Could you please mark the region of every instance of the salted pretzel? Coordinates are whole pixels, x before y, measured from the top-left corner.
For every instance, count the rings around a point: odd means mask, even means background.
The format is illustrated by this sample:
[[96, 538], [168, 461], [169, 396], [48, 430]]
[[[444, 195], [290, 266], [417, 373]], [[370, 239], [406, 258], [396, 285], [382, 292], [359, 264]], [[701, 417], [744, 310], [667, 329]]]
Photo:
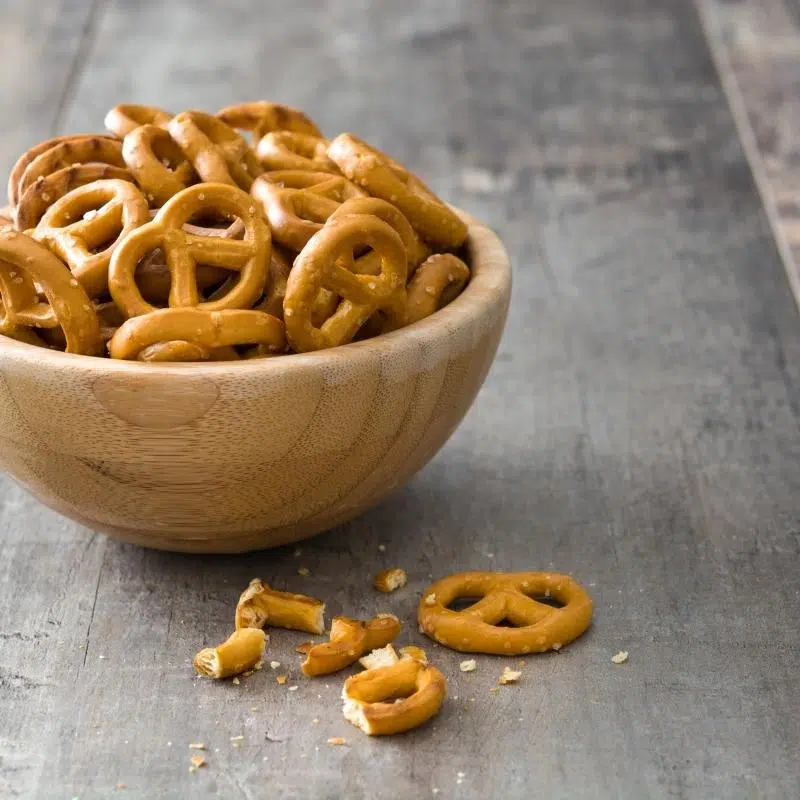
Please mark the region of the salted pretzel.
[[101, 180], [119, 180], [134, 181], [133, 174], [127, 170], [107, 164], [95, 163], [88, 163], [65, 167], [37, 180], [29, 186], [19, 200], [15, 213], [16, 226], [18, 230], [24, 231], [36, 227], [48, 208], [65, 195], [77, 187]]
[[[378, 218], [362, 215], [348, 215], [331, 220], [311, 239], [296, 260], [288, 281], [284, 305], [284, 317], [288, 337], [296, 351], [303, 352], [328, 348], [349, 342], [372, 313], [395, 303], [398, 293], [404, 289], [407, 271], [406, 253], [402, 241], [393, 228]], [[342, 299], [334, 313], [319, 327], [312, 321], [312, 307], [321, 289], [327, 289]], [[349, 267], [354, 263], [354, 253], [364, 248], [373, 248], [381, 258], [381, 272], [376, 275], [355, 275]]]
[[[109, 288], [114, 301], [131, 317], [151, 312], [156, 308], [145, 300], [135, 281], [137, 265], [149, 253], [158, 248], [165, 253], [171, 277], [169, 304], [172, 308], [196, 306], [208, 311], [251, 307], [263, 294], [267, 278], [271, 247], [270, 232], [267, 224], [257, 212], [253, 199], [241, 190], [225, 184], [197, 184], [175, 195], [161, 208], [152, 221], [128, 235], [114, 253], [109, 272]], [[219, 216], [238, 217], [244, 225], [243, 239], [230, 239], [218, 236], [200, 236], [184, 231], [183, 226], [202, 212], [212, 212]], [[238, 280], [225, 295], [212, 301], [203, 302], [197, 282], [196, 270], [199, 263], [238, 273]]]
[[470, 270], [462, 260], [451, 254], [436, 254], [431, 256], [421, 264], [408, 283], [406, 324], [411, 324], [430, 315], [450, 302], [460, 293], [470, 278]]
[[262, 662], [268, 638], [263, 630], [251, 628], [237, 630], [222, 644], [213, 648], [206, 648], [198, 652], [193, 659], [193, 664], [198, 673], [204, 676], [219, 679], [230, 677], [243, 673], [256, 667]]
[[330, 641], [312, 646], [307, 653], [307, 657], [302, 666], [303, 673], [308, 676], [317, 676], [336, 672], [354, 663], [361, 657], [375, 649], [384, 647], [398, 635], [402, 627], [398, 618], [390, 614], [381, 614], [366, 623], [361, 621], [340, 616], [334, 617], [331, 623]]
[[[99, 296], [107, 290], [109, 262], [119, 242], [130, 232], [149, 221], [149, 211], [146, 199], [132, 182], [122, 180], [103, 180], [80, 186], [67, 193], [48, 209], [33, 232], [34, 238], [45, 244], [65, 261], [91, 297]], [[104, 245], [103, 249], [96, 253], [97, 248]]]
[[160, 341], [143, 348], [137, 355], [136, 360], [151, 363], [186, 362], [219, 361], [233, 361], [242, 359], [237, 350], [232, 346], [207, 348], [193, 342], [182, 340], [173, 340], [171, 341]]
[[[266, 313], [249, 309], [227, 309], [219, 311], [210, 311], [198, 308], [165, 308], [128, 319], [116, 330], [107, 347], [112, 358], [148, 360], [215, 360], [207, 351], [240, 345], [262, 345], [271, 351], [280, 352], [284, 346], [283, 324], [277, 319]], [[172, 352], [172, 357], [165, 353], [161, 358], [142, 358], [142, 352], [154, 344], [177, 342], [197, 346], [193, 348], [179, 347]]]
[[[22, 329], [31, 329], [34, 334], [37, 330], [61, 327], [63, 331], [66, 352], [90, 355], [100, 354], [103, 348], [98, 316], [86, 292], [61, 261], [45, 247], [26, 235], [12, 230], [0, 232], [0, 332], [19, 339], [23, 336]], [[47, 302], [41, 301], [40, 292], [45, 296]]]
[[265, 135], [271, 131], [286, 130], [318, 137], [322, 137], [322, 132], [304, 112], [285, 105], [261, 101], [231, 105], [217, 112], [217, 117], [234, 129], [252, 132], [254, 145]]
[[196, 175], [192, 165], [186, 158], [180, 148], [165, 129], [156, 125], [146, 124], [132, 129], [124, 138], [122, 148], [122, 156], [130, 171], [134, 174], [139, 185], [151, 204], [160, 206], [192, 183]]
[[392, 203], [400, 209], [417, 232], [429, 243], [446, 248], [459, 247], [467, 237], [467, 225], [421, 181], [387, 156], [351, 134], [343, 133], [332, 140], [328, 148], [328, 156], [340, 169], [345, 176], [368, 191], [372, 195]]
[[253, 308], [263, 311], [283, 320], [283, 305], [288, 277], [292, 268], [293, 260], [291, 256], [277, 246], [273, 246], [271, 256], [267, 286], [267, 290], [263, 299]]
[[[588, 628], [592, 614], [592, 601], [584, 589], [566, 575], [531, 572], [504, 573], [492, 572], [468, 572], [449, 576], [433, 584], [424, 593], [418, 609], [418, 620], [423, 632], [443, 645], [459, 651], [506, 655], [518, 655], [558, 649], [574, 640]], [[457, 599], [481, 598], [466, 609], [459, 611], [447, 608]], [[564, 605], [559, 608], [537, 601], [535, 597], [550, 598]], [[515, 627], [499, 626], [505, 620]]]
[[214, 116], [198, 111], [186, 111], [172, 118], [167, 125], [167, 129], [172, 137], [179, 145], [201, 179], [206, 182], [231, 184], [249, 191], [254, 179], [263, 171], [248, 144], [236, 131]]
[[280, 170], [262, 175], [252, 185], [251, 193], [262, 207], [271, 227], [274, 239], [298, 253], [316, 232], [320, 230], [329, 217], [349, 198], [364, 197], [364, 192], [346, 179], [326, 172], [295, 170]]
[[329, 142], [323, 138], [290, 131], [273, 131], [263, 136], [257, 145], [256, 152], [259, 161], [266, 171], [285, 170], [300, 170], [319, 171], [340, 175], [339, 167], [327, 156]]
[[404, 657], [392, 665], [368, 669], [345, 680], [342, 696], [344, 703], [343, 712], [346, 719], [369, 735], [390, 735], [404, 732], [420, 726], [438, 713], [444, 701], [447, 690], [447, 681], [444, 675], [434, 667], [414, 658]]
[[253, 579], [240, 597], [236, 607], [235, 624], [237, 629], [251, 627], [261, 628], [265, 626], [278, 627], [318, 634], [324, 631], [325, 623], [324, 619], [325, 603], [314, 598], [305, 595], [273, 590], [260, 579]]
[[140, 126], [149, 125], [165, 126], [173, 116], [170, 112], [153, 106], [130, 104], [118, 104], [108, 111], [104, 120], [105, 127], [121, 139]]
[[93, 163], [107, 164], [121, 168], [125, 168], [122, 152], [121, 142], [107, 136], [94, 136], [69, 137], [37, 155], [26, 167], [17, 186], [18, 197], [23, 196], [26, 190], [38, 180], [66, 167], [72, 166], [76, 164]]

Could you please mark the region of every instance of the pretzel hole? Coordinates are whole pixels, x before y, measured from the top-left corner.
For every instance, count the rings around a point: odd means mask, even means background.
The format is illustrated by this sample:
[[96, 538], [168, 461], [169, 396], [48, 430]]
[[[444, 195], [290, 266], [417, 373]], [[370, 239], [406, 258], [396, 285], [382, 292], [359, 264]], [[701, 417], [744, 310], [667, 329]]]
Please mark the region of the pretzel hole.
[[446, 606], [447, 609], [460, 612], [464, 611], [476, 604], [483, 598], [480, 597], [458, 597]]
[[562, 608], [566, 605], [553, 597], [534, 594], [526, 594], [540, 604], [549, 606], [557, 609]]

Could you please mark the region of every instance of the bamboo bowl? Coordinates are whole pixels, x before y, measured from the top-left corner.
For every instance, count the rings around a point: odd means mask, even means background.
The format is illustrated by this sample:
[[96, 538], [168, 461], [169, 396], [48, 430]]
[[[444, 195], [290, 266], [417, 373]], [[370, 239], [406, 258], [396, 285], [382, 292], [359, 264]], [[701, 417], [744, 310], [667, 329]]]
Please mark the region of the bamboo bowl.
[[355, 517], [408, 480], [442, 447], [469, 409], [489, 369], [503, 331], [510, 297], [511, 275], [507, 254], [494, 232], [464, 214], [469, 225], [468, 250], [473, 279], [455, 302], [424, 320], [390, 334], [317, 353], [233, 363], [157, 365], [115, 361], [45, 350], [0, 336], [0, 466], [44, 504], [87, 527], [125, 541], [163, 550], [203, 553], [233, 553], [273, 547], [309, 537]]

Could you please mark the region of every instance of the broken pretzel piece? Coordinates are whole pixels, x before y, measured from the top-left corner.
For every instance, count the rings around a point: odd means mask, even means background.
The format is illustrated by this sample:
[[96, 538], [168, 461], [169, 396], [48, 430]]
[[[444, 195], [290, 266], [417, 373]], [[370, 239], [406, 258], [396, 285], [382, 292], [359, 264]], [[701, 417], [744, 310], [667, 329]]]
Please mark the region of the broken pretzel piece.
[[405, 586], [408, 580], [408, 576], [404, 569], [395, 567], [383, 570], [375, 575], [373, 579], [373, 584], [376, 589], [385, 593], [390, 593]]
[[238, 601], [236, 609], [235, 621], [236, 629], [249, 628], [278, 627], [318, 634], [323, 633], [325, 627], [324, 616], [325, 604], [321, 601], [305, 595], [273, 590], [260, 579], [253, 579]]
[[367, 623], [345, 617], [335, 617], [332, 622], [329, 642], [315, 645], [308, 650], [307, 657], [301, 667], [306, 676], [315, 676], [333, 673], [353, 664], [363, 655], [386, 645], [397, 636], [401, 629], [401, 623], [395, 615], [385, 614], [377, 616]]
[[262, 630], [255, 628], [244, 628], [235, 631], [226, 642], [214, 648], [206, 648], [198, 652], [192, 662], [199, 674], [218, 679], [225, 678], [240, 674], [255, 667], [262, 661], [267, 641], [267, 636]]

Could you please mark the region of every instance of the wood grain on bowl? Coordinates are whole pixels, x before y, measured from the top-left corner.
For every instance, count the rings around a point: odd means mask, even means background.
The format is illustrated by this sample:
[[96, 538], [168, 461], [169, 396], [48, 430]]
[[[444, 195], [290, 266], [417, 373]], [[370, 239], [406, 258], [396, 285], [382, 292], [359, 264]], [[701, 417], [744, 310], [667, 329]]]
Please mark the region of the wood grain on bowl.
[[356, 516], [406, 481], [438, 451], [467, 412], [491, 365], [504, 327], [510, 293], [510, 266], [496, 234], [464, 214], [470, 228], [467, 249], [473, 272], [470, 284], [452, 304], [422, 321], [395, 332], [323, 352], [247, 362], [161, 365], [115, 362], [49, 351], [5, 339], [0, 347], [0, 465], [45, 504], [95, 530], [149, 547], [192, 552], [236, 552], [275, 546], [313, 535]]

